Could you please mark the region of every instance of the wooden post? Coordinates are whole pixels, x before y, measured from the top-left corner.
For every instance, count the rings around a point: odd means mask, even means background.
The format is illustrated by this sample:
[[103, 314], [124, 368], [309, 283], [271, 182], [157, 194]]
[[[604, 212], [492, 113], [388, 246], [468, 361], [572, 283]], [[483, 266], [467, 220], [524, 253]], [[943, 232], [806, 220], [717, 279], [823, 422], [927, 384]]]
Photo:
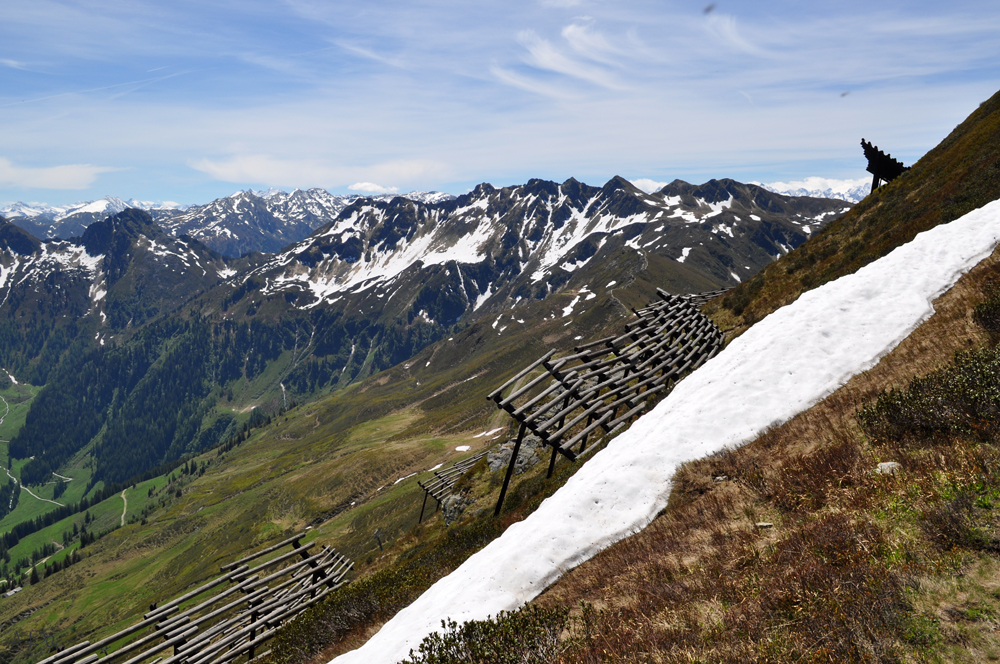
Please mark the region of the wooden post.
[[526, 425], [521, 422], [518, 434], [512, 453], [511, 457], [495, 510], [494, 517], [499, 516], [512, 475], [515, 467], [518, 454], [526, 429]]
[[428, 491], [427, 493], [425, 489], [425, 496], [423, 500], [422, 506], [419, 519], [418, 520], [418, 524], [422, 522], [422, 517], [423, 517], [427, 499], [428, 495]]
[[556, 459], [558, 451], [558, 446], [553, 446], [549, 465], [548, 470], [546, 477], [547, 479], [551, 478], [554, 470], [554, 466]]

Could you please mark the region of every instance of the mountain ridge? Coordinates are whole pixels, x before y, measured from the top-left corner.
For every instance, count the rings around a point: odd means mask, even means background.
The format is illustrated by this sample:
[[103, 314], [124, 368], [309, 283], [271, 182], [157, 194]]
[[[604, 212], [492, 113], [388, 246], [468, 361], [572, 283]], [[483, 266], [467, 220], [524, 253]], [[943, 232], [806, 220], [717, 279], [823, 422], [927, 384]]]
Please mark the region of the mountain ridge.
[[[120, 481], [187, 450], [222, 393], [238, 388], [298, 399], [346, 386], [398, 364], [458, 330], [484, 322], [498, 337], [532, 325], [528, 310], [554, 321], [558, 311], [541, 314], [545, 301], [564, 292], [578, 294], [561, 315], [574, 311], [581, 298], [602, 295], [635, 262], [681, 293], [729, 286], [804, 242], [813, 231], [848, 209], [839, 201], [788, 198], [730, 180], [713, 180], [699, 186], [677, 181], [650, 195], [618, 176], [599, 188], [570, 179], [561, 184], [537, 179], [520, 186], [496, 188], [486, 183], [453, 200], [425, 203], [401, 197], [358, 198], [306, 238], [275, 253], [227, 258], [176, 228], [165, 228], [149, 213], [131, 208], [91, 225], [76, 239], [34, 243], [24, 233], [5, 227], [19, 249], [33, 254], [0, 256], [10, 272], [7, 307], [0, 310], [0, 325], [11, 325], [12, 335], [0, 350], [0, 363], [36, 385], [48, 383], [12, 448], [19, 456], [36, 447], [35, 459], [21, 471], [31, 484], [91, 443], [85, 435], [118, 436], [117, 416], [139, 425], [143, 407], [152, 407], [157, 381], [172, 381], [185, 426], [163, 425], [171, 440], [158, 443], [160, 458], [116, 454], [121, 469], [98, 462], [100, 477]], [[69, 444], [57, 440], [61, 403], [89, 384], [97, 391], [92, 402], [108, 409]], [[158, 368], [175, 346], [186, 349], [190, 375], [207, 384], [179, 390], [178, 377]], [[259, 216], [278, 205], [310, 215], [309, 204], [323, 205], [316, 191], [271, 196]], [[120, 378], [95, 375], [102, 351], [139, 362], [143, 369], [124, 369]], [[263, 198], [240, 191], [225, 200], [228, 211], [250, 214]], [[40, 335], [32, 330], [51, 311], [61, 316]]]

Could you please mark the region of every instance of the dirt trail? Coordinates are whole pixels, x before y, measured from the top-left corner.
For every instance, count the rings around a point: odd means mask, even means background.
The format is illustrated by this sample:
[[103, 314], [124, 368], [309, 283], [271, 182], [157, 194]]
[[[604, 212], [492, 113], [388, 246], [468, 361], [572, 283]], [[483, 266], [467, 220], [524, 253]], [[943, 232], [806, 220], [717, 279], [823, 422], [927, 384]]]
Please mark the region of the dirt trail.
[[121, 517], [120, 525], [123, 526], [125, 525], [125, 518], [127, 509], [127, 505], [126, 490], [123, 490], [121, 494], [124, 503], [123, 510]]

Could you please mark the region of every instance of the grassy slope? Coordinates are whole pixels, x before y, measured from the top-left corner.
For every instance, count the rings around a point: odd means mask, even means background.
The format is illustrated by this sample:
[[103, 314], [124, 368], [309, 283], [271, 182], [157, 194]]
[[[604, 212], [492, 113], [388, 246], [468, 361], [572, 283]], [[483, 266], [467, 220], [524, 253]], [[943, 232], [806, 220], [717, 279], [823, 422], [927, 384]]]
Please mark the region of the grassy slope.
[[[932, 444], [870, 439], [858, 425], [858, 406], [872, 401], [887, 388], [904, 388], [910, 379], [950, 365], [956, 351], [996, 344], [972, 319], [973, 308], [984, 299], [983, 288], [1000, 280], [1000, 251], [982, 263], [935, 303], [936, 314], [875, 366], [808, 411], [741, 448], [687, 464], [676, 477], [670, 505], [647, 530], [604, 551], [553, 586], [536, 602], [545, 607], [591, 605], [586, 637], [568, 640], [559, 662], [648, 661], [634, 654], [643, 653], [652, 661], [978, 661], [1000, 659], [1000, 641], [994, 628], [1000, 615], [999, 548], [945, 543], [928, 526], [928, 519], [945, 511], [956, 493], [971, 487], [982, 497], [977, 504], [978, 522], [993, 538], [1000, 527], [1000, 515], [994, 506], [1000, 487], [996, 474], [997, 440], [977, 441], [975, 436], [945, 436]], [[873, 473], [878, 462], [899, 461], [905, 470], [897, 477]]]
[[[484, 397], [500, 382], [552, 346], [568, 347], [617, 327], [627, 311], [617, 298], [632, 306], [654, 298], [654, 287], [641, 257], [623, 256], [619, 265], [599, 265], [550, 301], [533, 304], [547, 320], [530, 328], [511, 322], [502, 333], [488, 321], [478, 323], [427, 349], [408, 363], [288, 412], [266, 428], [255, 430], [251, 439], [219, 458], [213, 451], [194, 459], [200, 465], [208, 464], [203, 477], [183, 477], [166, 487], [167, 478], [158, 478], [129, 491], [127, 525], [83, 550], [83, 561], [0, 603], [0, 623], [34, 608], [46, 607], [24, 620], [25, 630], [43, 625], [66, 643], [109, 631], [151, 602], [169, 597], [215, 572], [218, 565], [295, 529], [315, 525], [309, 537], [328, 542], [358, 562], [356, 569], [360, 576], [387, 563], [372, 535], [377, 527], [395, 554], [419, 542], [413, 534], [423, 496], [414, 477], [395, 483], [398, 478], [464, 457], [454, 448], [471, 444], [473, 454], [488, 442], [475, 434], [510, 423]], [[48, 541], [62, 542], [62, 533], [82, 521], [76, 515], [29, 537], [11, 553], [16, 559]], [[561, 315], [582, 284], [608, 283], [611, 272], [620, 284], [567, 317]], [[117, 494], [91, 510], [98, 532], [117, 526], [123, 503]], [[436, 538], [441, 521], [439, 517], [416, 532]], [[499, 478], [485, 487], [484, 505], [495, 499]], [[148, 497], [149, 486], [156, 486], [156, 495]], [[7, 643], [0, 634], [0, 654]]]

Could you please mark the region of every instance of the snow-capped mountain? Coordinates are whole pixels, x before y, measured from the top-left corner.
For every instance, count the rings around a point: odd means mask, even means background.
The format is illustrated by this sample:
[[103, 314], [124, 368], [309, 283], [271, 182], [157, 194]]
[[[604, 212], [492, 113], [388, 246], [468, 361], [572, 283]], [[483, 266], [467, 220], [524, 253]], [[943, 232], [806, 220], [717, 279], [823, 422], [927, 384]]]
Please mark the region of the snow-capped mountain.
[[[274, 253], [306, 237], [316, 229], [332, 221], [346, 208], [359, 199], [389, 201], [398, 195], [382, 195], [371, 197], [334, 195], [320, 188], [296, 189], [289, 193], [274, 189], [263, 191], [242, 191], [202, 206], [193, 206], [181, 213], [154, 214], [154, 218], [174, 235], [188, 234], [224, 255], [235, 257], [256, 251]], [[406, 199], [421, 202], [441, 202], [455, 197], [437, 192], [412, 192], [401, 196]]]
[[[583, 318], [607, 322], [627, 311], [622, 302], [650, 283], [681, 294], [738, 284], [851, 207], [840, 200], [786, 197], [726, 179], [697, 185], [676, 181], [651, 194], [616, 176], [602, 187], [533, 180], [522, 186], [498, 188], [485, 184], [454, 200], [424, 203], [397, 196], [386, 199], [358, 198], [336, 212], [343, 201], [321, 190], [271, 194], [266, 198], [244, 191], [184, 213], [128, 209], [88, 226], [79, 238], [42, 241], [8, 222], [0, 222], [0, 325], [4, 329], [1, 366], [34, 385], [54, 385], [52, 420], [81, 422], [76, 432], [34, 426], [32, 449], [42, 450], [26, 473], [38, 483], [103, 429], [97, 472], [120, 481], [200, 445], [202, 420], [223, 393], [215, 387], [264, 393], [307, 396], [346, 385], [407, 361], [434, 343], [462, 333], [470, 350], [524, 339], [542, 324], [558, 330]], [[237, 241], [303, 230], [327, 216], [333, 217], [310, 235], [273, 254], [226, 259], [191, 235]], [[134, 429], [169, 393], [183, 413], [149, 434], [149, 440], [136, 447]], [[68, 407], [81, 409], [79, 415], [65, 416]]]
[[134, 208], [149, 211], [181, 211], [187, 207], [171, 202], [152, 202], [130, 199], [126, 201], [111, 195], [98, 200], [82, 202], [66, 206], [52, 206], [41, 203], [14, 203], [0, 210], [0, 215], [20, 226], [40, 239], [68, 238], [81, 236], [88, 226], [96, 221], [101, 221], [128, 208]]
[[[218, 283], [232, 272], [222, 257], [191, 239], [174, 238], [155, 225], [147, 213], [131, 209], [90, 225], [80, 237], [69, 240], [39, 240], [10, 222], [0, 220], [0, 318], [14, 328], [37, 324], [39, 316], [50, 322], [40, 327], [51, 334], [64, 325], [93, 325], [98, 340], [127, 328], [137, 326], [175, 308], [198, 292]], [[36, 331], [30, 344], [44, 345], [47, 336]]]
[[399, 197], [388, 200], [359, 199], [311, 236], [283, 250], [248, 274], [262, 282], [261, 297], [279, 295], [305, 309], [363, 293], [390, 299], [415, 280], [434, 284], [432, 292], [412, 295], [418, 303], [412, 312], [446, 325], [492, 302], [492, 308], [506, 308], [522, 300], [540, 299], [567, 283], [577, 271], [598, 266], [623, 252], [639, 255], [647, 261], [668, 262], [690, 290], [734, 285], [806, 240], [811, 233], [849, 209], [842, 201], [789, 198], [731, 180], [711, 181], [698, 187], [678, 180], [649, 195], [618, 176], [599, 189], [570, 179], [561, 184], [533, 179], [523, 186], [498, 189], [484, 183], [468, 194], [442, 203], [425, 204]]
[[[274, 252], [309, 235], [313, 230], [331, 221], [346, 207], [360, 198], [389, 201], [398, 194], [384, 194], [371, 197], [333, 195], [322, 189], [294, 190], [289, 193], [273, 188], [261, 191], [240, 191], [204, 205], [183, 205], [169, 201], [153, 202], [111, 197], [60, 207], [37, 203], [15, 203], [0, 210], [0, 214], [40, 239], [79, 237], [88, 225], [130, 208], [140, 209], [151, 213], [155, 221], [176, 236], [186, 234], [196, 238], [222, 254], [235, 257], [251, 252]], [[436, 203], [454, 199], [451, 194], [433, 192], [411, 192], [397, 196], [424, 203]]]
[[800, 181], [763, 183], [752, 182], [770, 191], [788, 196], [803, 197], [832, 198], [857, 203], [869, 194], [871, 190], [871, 178], [865, 178], [846, 180], [841, 180], [816, 177], [808, 177]]
[[21, 202], [17, 202], [8, 205], [0, 209], [0, 215], [4, 216], [8, 220], [16, 218], [40, 218], [52, 220], [55, 216], [64, 212], [66, 208], [53, 206], [43, 203], [33, 202], [27, 203]]

